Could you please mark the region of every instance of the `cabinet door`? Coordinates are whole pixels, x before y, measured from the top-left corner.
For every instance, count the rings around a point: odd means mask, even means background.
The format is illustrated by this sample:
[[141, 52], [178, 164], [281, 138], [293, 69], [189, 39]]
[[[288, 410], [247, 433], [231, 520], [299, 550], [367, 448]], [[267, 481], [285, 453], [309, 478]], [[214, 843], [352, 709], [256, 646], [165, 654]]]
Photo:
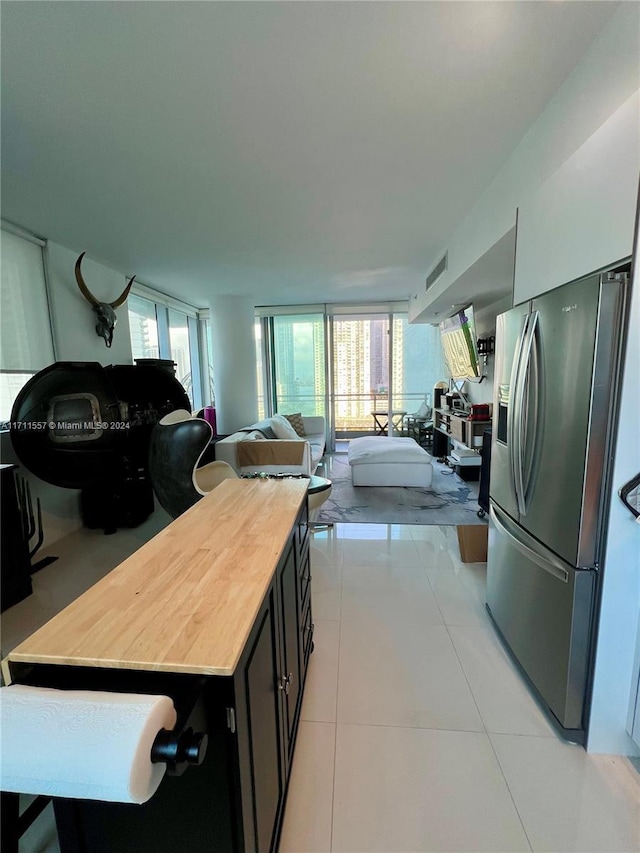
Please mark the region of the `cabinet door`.
[[[276, 637], [275, 601], [272, 587], [266, 608], [262, 610], [259, 617], [261, 621], [244, 671], [244, 682], [248, 720], [249, 742], [249, 760], [247, 769], [251, 774], [252, 806], [255, 841], [254, 849], [260, 853], [271, 850], [284, 784], [285, 771], [281, 761], [281, 718], [279, 688], [281, 674]], [[245, 823], [249, 816], [245, 814]]]
[[278, 572], [279, 602], [280, 606], [282, 670], [279, 687], [283, 697], [286, 753], [288, 762], [292, 748], [298, 702], [301, 690], [300, 665], [300, 636], [298, 594], [294, 549], [292, 544]]

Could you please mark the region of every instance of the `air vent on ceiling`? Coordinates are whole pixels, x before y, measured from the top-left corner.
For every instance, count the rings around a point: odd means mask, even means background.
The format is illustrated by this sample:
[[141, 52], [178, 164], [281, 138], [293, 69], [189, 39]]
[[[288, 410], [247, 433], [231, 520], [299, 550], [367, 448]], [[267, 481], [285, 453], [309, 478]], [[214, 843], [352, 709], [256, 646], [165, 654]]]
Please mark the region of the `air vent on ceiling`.
[[426, 279], [426, 290], [429, 290], [447, 269], [448, 263], [448, 252], [446, 252], [439, 262], [434, 267], [428, 275]]

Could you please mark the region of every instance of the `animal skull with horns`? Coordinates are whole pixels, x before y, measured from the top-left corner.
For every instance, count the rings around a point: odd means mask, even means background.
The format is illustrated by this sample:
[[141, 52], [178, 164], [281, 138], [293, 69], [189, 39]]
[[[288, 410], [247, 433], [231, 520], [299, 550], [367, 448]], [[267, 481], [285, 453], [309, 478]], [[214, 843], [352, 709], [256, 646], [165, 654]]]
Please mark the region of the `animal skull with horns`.
[[118, 308], [126, 301], [135, 278], [135, 274], [130, 280], [121, 295], [112, 303], [100, 302], [94, 297], [84, 281], [81, 271], [81, 263], [86, 252], [83, 252], [76, 261], [75, 268], [76, 281], [82, 294], [92, 306], [98, 318], [98, 322], [95, 328], [98, 335], [104, 338], [106, 346], [110, 348], [112, 344], [114, 329], [117, 322], [117, 317], [114, 309]]

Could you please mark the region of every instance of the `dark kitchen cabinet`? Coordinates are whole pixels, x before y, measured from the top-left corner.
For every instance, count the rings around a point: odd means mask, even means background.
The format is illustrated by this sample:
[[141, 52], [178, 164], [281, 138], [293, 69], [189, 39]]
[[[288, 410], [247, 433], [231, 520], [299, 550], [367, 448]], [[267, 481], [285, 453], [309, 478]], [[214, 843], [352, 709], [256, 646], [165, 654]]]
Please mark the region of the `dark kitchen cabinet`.
[[32, 594], [31, 571], [28, 543], [23, 530], [23, 521], [20, 512], [15, 476], [15, 465], [4, 464], [0, 466], [1, 554], [1, 590], [0, 599], [2, 612]]
[[280, 805], [285, 789], [286, 768], [284, 760], [283, 727], [283, 712], [281, 694], [284, 668], [279, 655], [276, 590], [272, 587], [267, 597], [267, 602], [257, 620], [257, 632], [248, 656], [237, 692], [237, 732], [241, 772], [240, 776], [243, 804], [242, 809], [245, 839], [244, 848], [260, 852], [272, 849]]
[[[277, 848], [290, 769], [293, 755], [312, 634], [310, 593], [302, 600], [302, 578], [310, 578], [306, 504], [299, 517], [249, 641], [236, 683], [236, 704], [244, 844], [242, 849], [266, 853]], [[304, 606], [308, 621], [306, 631], [302, 619]]]
[[[295, 521], [276, 552], [281, 554], [253, 621], [247, 621], [239, 658], [230, 675], [180, 673], [20, 662], [10, 662], [13, 681], [47, 687], [165, 694], [172, 698], [178, 712], [178, 724], [208, 733], [209, 747], [203, 765], [187, 769], [181, 777], [166, 775], [154, 796], [142, 806], [94, 801], [54, 799], [61, 853], [109, 853], [128, 849], [141, 853], [173, 853], [178, 849], [196, 853], [275, 853], [278, 846], [309, 657], [313, 644], [307, 507], [305, 499], [295, 516]], [[199, 507], [205, 519], [216, 516], [216, 504]], [[245, 481], [231, 481], [227, 492], [250, 488]], [[237, 581], [241, 588], [247, 580], [240, 574]]]

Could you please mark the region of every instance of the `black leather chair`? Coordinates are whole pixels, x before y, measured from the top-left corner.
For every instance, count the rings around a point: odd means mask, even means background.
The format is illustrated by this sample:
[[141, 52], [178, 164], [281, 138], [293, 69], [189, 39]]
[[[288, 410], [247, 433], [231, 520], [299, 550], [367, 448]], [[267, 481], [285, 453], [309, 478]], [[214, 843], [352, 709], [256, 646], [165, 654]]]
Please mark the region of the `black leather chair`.
[[198, 469], [198, 463], [208, 447], [212, 436], [212, 427], [204, 419], [192, 417], [187, 410], [176, 410], [160, 420], [152, 432], [149, 459], [149, 471], [154, 491], [161, 505], [174, 519], [192, 506], [224, 479], [238, 476], [226, 462], [212, 462]]

